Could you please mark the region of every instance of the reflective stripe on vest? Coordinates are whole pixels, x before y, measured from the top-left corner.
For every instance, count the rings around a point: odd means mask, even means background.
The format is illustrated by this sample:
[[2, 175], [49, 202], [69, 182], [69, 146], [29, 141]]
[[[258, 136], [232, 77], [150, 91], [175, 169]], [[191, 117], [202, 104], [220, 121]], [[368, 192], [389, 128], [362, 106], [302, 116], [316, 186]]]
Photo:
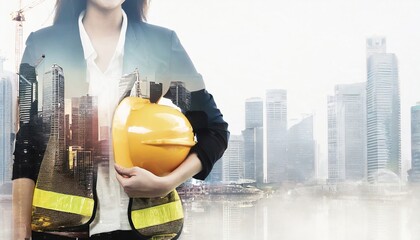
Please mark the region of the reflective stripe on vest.
[[90, 217], [92, 214], [94, 206], [94, 199], [79, 196], [64, 194], [43, 190], [36, 187], [34, 191], [33, 202], [33, 206], [52, 210], [57, 211], [76, 214]]
[[131, 213], [133, 224], [136, 229], [141, 229], [162, 224], [181, 219], [184, 217], [182, 204], [178, 195], [179, 194], [175, 194], [175, 201], [168, 203], [148, 208], [137, 210], [133, 210]]

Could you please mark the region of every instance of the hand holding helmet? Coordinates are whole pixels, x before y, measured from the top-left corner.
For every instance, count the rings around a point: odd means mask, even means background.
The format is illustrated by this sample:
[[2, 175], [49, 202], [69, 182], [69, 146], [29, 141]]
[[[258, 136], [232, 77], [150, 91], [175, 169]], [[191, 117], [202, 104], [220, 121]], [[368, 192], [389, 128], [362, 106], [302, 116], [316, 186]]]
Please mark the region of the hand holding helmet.
[[195, 143], [192, 128], [188, 120], [181, 112], [174, 108], [162, 105], [150, 103], [149, 100], [138, 97], [126, 97], [119, 105], [115, 111], [113, 120], [112, 133], [115, 162], [119, 165], [127, 168], [137, 166], [147, 170], [158, 176], [164, 176], [168, 174], [181, 164], [189, 153], [190, 149]]

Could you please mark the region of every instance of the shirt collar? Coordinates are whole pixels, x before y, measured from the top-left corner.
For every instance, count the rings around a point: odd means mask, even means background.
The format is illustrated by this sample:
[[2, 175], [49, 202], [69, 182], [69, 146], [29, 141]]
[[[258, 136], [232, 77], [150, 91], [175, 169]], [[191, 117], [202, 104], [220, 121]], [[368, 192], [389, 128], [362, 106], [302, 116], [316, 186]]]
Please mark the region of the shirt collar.
[[[82, 11], [79, 16], [78, 21], [79, 32], [81, 40], [82, 46], [84, 52], [84, 56], [85, 60], [90, 59], [88, 58], [93, 57], [94, 60], [97, 56], [97, 54], [87, 33], [82, 22], [83, 18], [85, 15], [85, 11]], [[116, 56], [125, 54], [124, 53], [124, 47], [125, 39], [127, 28], [127, 17], [126, 13], [122, 9], [123, 20], [119, 38], [118, 43], [117, 43], [114, 55]]]

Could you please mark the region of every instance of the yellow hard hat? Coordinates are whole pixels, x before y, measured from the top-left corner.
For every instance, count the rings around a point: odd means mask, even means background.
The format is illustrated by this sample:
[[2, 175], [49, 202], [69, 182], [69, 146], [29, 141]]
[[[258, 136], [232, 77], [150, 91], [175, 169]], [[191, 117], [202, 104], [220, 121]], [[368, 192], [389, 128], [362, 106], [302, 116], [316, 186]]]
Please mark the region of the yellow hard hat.
[[168, 174], [181, 164], [189, 152], [191, 147], [195, 144], [193, 132], [191, 125], [186, 117], [178, 110], [172, 107], [151, 103], [148, 99], [144, 99], [139, 97], [127, 97], [119, 104], [114, 113], [112, 129], [112, 137], [114, 152], [114, 158], [116, 163], [124, 167], [129, 167], [138, 166], [150, 171], [156, 175], [163, 176]]

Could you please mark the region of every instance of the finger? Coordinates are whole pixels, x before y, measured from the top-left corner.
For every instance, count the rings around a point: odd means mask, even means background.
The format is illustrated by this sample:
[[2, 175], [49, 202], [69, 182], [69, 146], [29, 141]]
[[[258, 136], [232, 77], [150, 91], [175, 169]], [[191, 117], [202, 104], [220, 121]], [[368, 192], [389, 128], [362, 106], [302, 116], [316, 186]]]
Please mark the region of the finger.
[[118, 181], [122, 187], [126, 186], [127, 178], [119, 174], [116, 174], [116, 177]]
[[114, 167], [118, 174], [125, 176], [131, 177], [130, 176], [134, 175], [133, 168], [125, 168], [116, 164], [115, 165]]

